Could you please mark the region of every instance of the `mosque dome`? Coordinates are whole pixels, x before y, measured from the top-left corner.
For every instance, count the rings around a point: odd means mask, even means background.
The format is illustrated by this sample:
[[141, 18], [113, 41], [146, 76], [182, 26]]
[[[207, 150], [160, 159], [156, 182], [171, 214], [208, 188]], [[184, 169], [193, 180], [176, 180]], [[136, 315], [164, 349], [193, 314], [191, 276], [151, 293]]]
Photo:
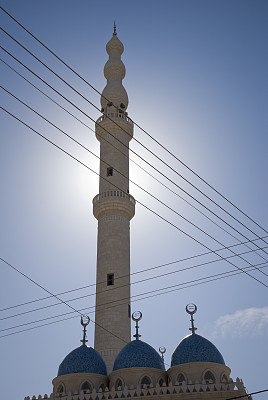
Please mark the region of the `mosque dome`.
[[171, 359], [171, 366], [174, 366], [186, 363], [197, 362], [210, 362], [225, 365], [224, 359], [221, 354], [218, 350], [210, 341], [203, 337], [197, 334], [191, 334], [182, 339], [182, 340], [177, 347], [174, 352]]
[[98, 374], [107, 376], [107, 369], [105, 364], [102, 358], [97, 351], [96, 351], [91, 347], [89, 347], [83, 344], [81, 346], [75, 349], [68, 354], [64, 359], [60, 365], [58, 371], [58, 376], [69, 374], [78, 373], [87, 373]]
[[143, 368], [154, 368], [158, 369], [165, 370], [164, 363], [161, 357], [153, 347], [146, 343], [140, 340], [134, 340], [126, 345], [119, 353], [115, 360], [113, 370], [114, 371], [121, 369], [142, 367]]

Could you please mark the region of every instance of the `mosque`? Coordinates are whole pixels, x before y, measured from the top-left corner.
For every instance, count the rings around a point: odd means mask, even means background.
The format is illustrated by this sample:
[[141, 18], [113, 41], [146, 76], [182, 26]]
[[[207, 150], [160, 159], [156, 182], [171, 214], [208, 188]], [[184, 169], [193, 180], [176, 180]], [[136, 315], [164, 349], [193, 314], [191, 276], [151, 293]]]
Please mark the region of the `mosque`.
[[[182, 339], [173, 353], [171, 360], [166, 360], [170, 366], [167, 370], [164, 360], [165, 347], [159, 349], [160, 354], [151, 346], [140, 339], [139, 324], [142, 317], [141, 312], [134, 312], [131, 316], [130, 301], [130, 221], [135, 213], [135, 199], [129, 192], [129, 143], [133, 136], [133, 123], [127, 114], [128, 97], [122, 82], [125, 75], [125, 67], [121, 59], [124, 48], [114, 28], [114, 33], [106, 48], [109, 58], [104, 68], [104, 75], [108, 82], [101, 95], [102, 116], [96, 121], [96, 136], [100, 143], [100, 169], [99, 192], [93, 200], [93, 213], [98, 221], [98, 238], [97, 261], [95, 329], [94, 349], [86, 345], [86, 329], [89, 322], [89, 317], [81, 317], [83, 332], [82, 345], [74, 349], [67, 355], [59, 366], [57, 375], [52, 382], [53, 390], [50, 396], [46, 395], [31, 398], [41, 400], [48, 399], [77, 400], [107, 400], [131, 398], [137, 400], [143, 398], [150, 400], [154, 398], [165, 400], [202, 400], [231, 399], [241, 397], [248, 400], [243, 382], [238, 377], [235, 382], [230, 376], [231, 371], [218, 349], [209, 341], [196, 333], [193, 316], [197, 310], [196, 305], [190, 304], [185, 309], [191, 317], [191, 334]], [[131, 342], [131, 319], [135, 322], [136, 334]], [[108, 306], [113, 302], [113, 308]]]

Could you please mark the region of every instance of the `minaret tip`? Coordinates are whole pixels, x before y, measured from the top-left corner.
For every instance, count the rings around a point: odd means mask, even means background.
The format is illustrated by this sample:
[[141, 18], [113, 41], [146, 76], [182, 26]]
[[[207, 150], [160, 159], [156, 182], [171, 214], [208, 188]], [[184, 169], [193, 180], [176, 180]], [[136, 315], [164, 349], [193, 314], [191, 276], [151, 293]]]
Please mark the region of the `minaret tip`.
[[116, 36], [117, 35], [116, 28], [116, 24], [114, 19], [114, 29], [113, 36]]

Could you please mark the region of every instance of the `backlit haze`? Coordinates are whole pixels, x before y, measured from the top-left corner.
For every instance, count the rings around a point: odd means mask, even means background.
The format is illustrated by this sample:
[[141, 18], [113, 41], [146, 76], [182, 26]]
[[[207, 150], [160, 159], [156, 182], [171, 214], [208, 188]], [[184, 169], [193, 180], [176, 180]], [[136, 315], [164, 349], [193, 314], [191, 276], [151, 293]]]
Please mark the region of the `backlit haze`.
[[[108, 57], [104, 47], [112, 35], [115, 19], [118, 36], [125, 48], [122, 59], [126, 67], [126, 77], [123, 82], [129, 97], [128, 115], [151, 135], [260, 225], [268, 230], [267, 206], [268, 196], [267, 173], [267, 94], [268, 84], [267, 29], [268, 1], [229, 0], [187, 1], [145, 1], [125, 2], [2, 0], [1, 5], [52, 50], [101, 92], [106, 83], [102, 70]], [[92, 199], [98, 192], [98, 177], [1, 110], [0, 159], [0, 257], [52, 292], [59, 293], [95, 283], [97, 236], [97, 222], [92, 213]], [[237, 269], [223, 261], [141, 282], [135, 282], [216, 259], [212, 254], [131, 276], [132, 311], [139, 310], [144, 314], [139, 328], [142, 339], [158, 350], [159, 346], [166, 346], [165, 363], [170, 364], [171, 355], [181, 339], [189, 333], [190, 322], [185, 310], [186, 303], [194, 302], [198, 308], [195, 318], [197, 333], [211, 340], [222, 354], [233, 379], [242, 378], [249, 392], [267, 389], [268, 288], [244, 273], [198, 285], [196, 280]], [[134, 136], [161, 159], [157, 159], [132, 139], [129, 147], [154, 166], [152, 168], [130, 151], [130, 158], [233, 235], [229, 235], [130, 161], [130, 178], [171, 208], [175, 213], [131, 183], [130, 192], [137, 200], [213, 250], [243, 242], [268, 235], [220, 197], [135, 126]], [[64, 304], [17, 316], [13, 315], [57, 303], [56, 299], [48, 299], [0, 312], [1, 382], [1, 398], [18, 400], [28, 396], [50, 394], [52, 390], [51, 380], [56, 376], [59, 364], [72, 349], [79, 346], [82, 333], [79, 317], [15, 334], [19, 331], [73, 316]], [[131, 222], [131, 273], [203, 253], [209, 250], [137, 203], [135, 216]], [[1, 85], [99, 156], [99, 144], [94, 133], [66, 113], [0, 62]], [[1, 105], [98, 173], [99, 161], [1, 89]], [[100, 96], [73, 74], [0, 10], [1, 26], [99, 108]], [[0, 297], [1, 309], [45, 297], [48, 294], [1, 261]], [[100, 116], [99, 112], [60, 81], [2, 32], [0, 44], [95, 120]], [[65, 101], [1, 50], [1, 58], [94, 130], [94, 123]], [[94, 319], [94, 286], [61, 296], [65, 300], [92, 294], [69, 304], [78, 309], [84, 309]], [[260, 264], [264, 274], [255, 270], [248, 273], [268, 286], [268, 254], [258, 251], [262, 258], [254, 252], [244, 256], [252, 264]], [[159, 161], [162, 160], [242, 222], [242, 226]], [[234, 228], [229, 227], [171, 183], [177, 184]], [[94, 323], [90, 323], [88, 331], [89, 345], [93, 346]], [[211, 238], [185, 221], [176, 212], [180, 214], [208, 233]], [[239, 268], [247, 267], [246, 261], [236, 258], [231, 260]], [[172, 292], [153, 297], [151, 291], [161, 289]], [[246, 246], [237, 246], [234, 251], [241, 252], [250, 251]], [[260, 248], [268, 245], [260, 239], [257, 243]], [[223, 250], [222, 257], [228, 257], [231, 253]], [[255, 399], [268, 399], [265, 393]], [[168, 182], [157, 170], [168, 176]], [[62, 315], [54, 319], [42, 320], [57, 315]]]

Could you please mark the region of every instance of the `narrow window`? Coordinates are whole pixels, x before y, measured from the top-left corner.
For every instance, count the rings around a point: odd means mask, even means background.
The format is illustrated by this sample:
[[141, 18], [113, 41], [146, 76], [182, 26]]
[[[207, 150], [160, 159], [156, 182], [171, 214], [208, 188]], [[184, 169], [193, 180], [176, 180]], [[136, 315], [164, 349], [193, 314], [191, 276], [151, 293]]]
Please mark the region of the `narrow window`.
[[91, 386], [88, 382], [84, 382], [82, 386], [81, 385], [81, 390], [82, 390], [84, 394], [89, 393], [91, 393]]
[[181, 384], [182, 386], [182, 383], [186, 381], [185, 377], [181, 372], [178, 376], [177, 380], [180, 386]]
[[64, 388], [62, 384], [60, 384], [57, 390], [58, 395], [59, 394], [62, 394], [64, 392]]
[[105, 390], [105, 386], [106, 385], [102, 384], [99, 386], [99, 390], [97, 391], [101, 392], [104, 392]]
[[146, 376], [142, 378], [141, 383], [142, 388], [144, 384], [145, 385], [147, 389], [148, 388], [149, 388], [151, 383], [151, 379], [148, 377]]
[[128, 306], [128, 317], [131, 318], [131, 307], [129, 303]]
[[164, 380], [161, 378], [159, 381], [159, 386], [162, 387], [163, 387], [164, 383]]
[[119, 378], [118, 378], [115, 384], [115, 390], [123, 390], [123, 384], [121, 379]]
[[207, 384], [211, 383], [215, 383], [215, 378], [213, 374], [209, 371], [207, 371], [204, 376], [205, 383]]
[[113, 168], [112, 167], [108, 167], [107, 170], [107, 177], [112, 176], [113, 176]]
[[114, 284], [114, 274], [107, 274], [107, 286], [115, 285]]

